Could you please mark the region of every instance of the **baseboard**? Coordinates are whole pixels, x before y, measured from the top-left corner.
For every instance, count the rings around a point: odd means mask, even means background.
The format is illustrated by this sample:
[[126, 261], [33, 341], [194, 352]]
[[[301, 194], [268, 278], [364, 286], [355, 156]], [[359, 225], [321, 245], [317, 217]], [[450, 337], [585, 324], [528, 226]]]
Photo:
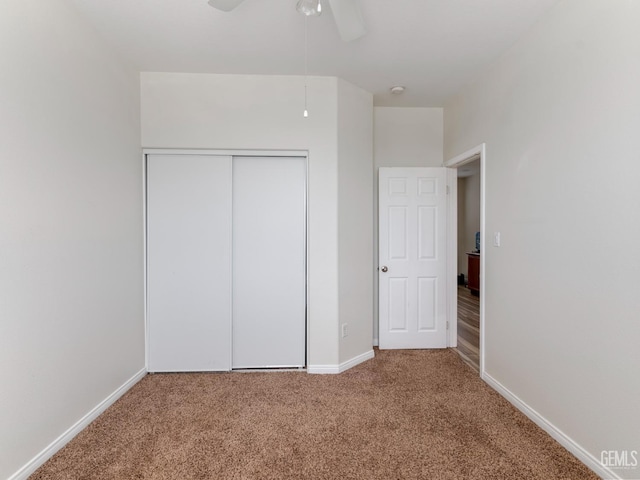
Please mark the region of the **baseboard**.
[[25, 480], [57, 452], [76, 436], [80, 432], [116, 401], [147, 374], [146, 369], [142, 369], [111, 394], [55, 440], [19, 470], [11, 476], [8, 480]]
[[327, 365], [307, 365], [307, 373], [312, 374], [336, 374], [340, 373], [339, 365], [334, 365], [331, 364]]
[[605, 466], [597, 459], [576, 442], [559, 429], [519, 398], [490, 375], [485, 372], [482, 374], [482, 379], [537, 425], [541, 428], [589, 468], [602, 478], [604, 479], [617, 480], [622, 478]]
[[374, 351], [372, 349], [338, 365], [333, 364], [327, 365], [307, 365], [307, 373], [312, 374], [339, 374], [361, 363], [374, 357]]
[[359, 364], [370, 359], [374, 358], [374, 353], [373, 349], [370, 350], [359, 355], [347, 361], [340, 364], [339, 367], [339, 374], [349, 369], [354, 367]]

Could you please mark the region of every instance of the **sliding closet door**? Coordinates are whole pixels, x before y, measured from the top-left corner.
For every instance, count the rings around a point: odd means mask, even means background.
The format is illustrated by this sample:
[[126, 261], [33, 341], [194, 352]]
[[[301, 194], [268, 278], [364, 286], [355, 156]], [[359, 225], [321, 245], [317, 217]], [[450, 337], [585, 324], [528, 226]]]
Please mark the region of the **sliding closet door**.
[[233, 343], [232, 368], [297, 367], [305, 365], [306, 241], [306, 163], [304, 158], [246, 157], [233, 157]]
[[153, 372], [174, 371], [210, 371], [230, 369], [231, 305], [231, 157], [204, 155], [150, 155], [147, 160], [148, 310], [149, 370]]

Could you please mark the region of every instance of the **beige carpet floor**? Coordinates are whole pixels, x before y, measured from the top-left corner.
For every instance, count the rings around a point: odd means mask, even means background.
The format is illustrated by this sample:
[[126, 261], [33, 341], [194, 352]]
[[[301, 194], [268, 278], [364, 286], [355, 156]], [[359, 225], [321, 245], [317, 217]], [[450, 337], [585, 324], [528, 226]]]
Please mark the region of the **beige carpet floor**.
[[546, 480], [599, 478], [489, 387], [453, 351], [376, 351], [376, 357], [340, 375], [311, 375], [301, 373], [149, 374], [35, 473], [31, 479], [449, 479], [535, 479]]

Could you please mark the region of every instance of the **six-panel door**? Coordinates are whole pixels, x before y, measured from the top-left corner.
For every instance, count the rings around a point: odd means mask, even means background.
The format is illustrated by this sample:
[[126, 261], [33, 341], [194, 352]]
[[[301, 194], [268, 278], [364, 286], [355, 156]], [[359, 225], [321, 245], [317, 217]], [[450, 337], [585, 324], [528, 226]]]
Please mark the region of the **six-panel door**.
[[447, 346], [446, 316], [446, 168], [379, 168], [379, 344], [382, 349], [417, 348], [443, 348]]

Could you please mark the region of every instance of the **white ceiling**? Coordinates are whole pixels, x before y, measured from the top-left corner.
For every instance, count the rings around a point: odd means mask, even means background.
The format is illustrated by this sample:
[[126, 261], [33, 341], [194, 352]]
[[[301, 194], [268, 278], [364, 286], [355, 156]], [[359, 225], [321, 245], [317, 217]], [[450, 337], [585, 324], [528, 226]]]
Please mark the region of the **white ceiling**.
[[[340, 39], [327, 2], [323, 3], [323, 16], [309, 18], [309, 74], [340, 77], [373, 93], [376, 106], [441, 107], [446, 98], [455, 93], [483, 67], [509, 48], [539, 17], [560, 0], [359, 0], [368, 31], [367, 35], [350, 43], [343, 43]], [[304, 73], [304, 17], [295, 10], [296, 0], [247, 0], [229, 14], [210, 8], [206, 0], [70, 0], [109, 43], [116, 47], [124, 58], [141, 71], [298, 75]], [[406, 93], [393, 97], [387, 90], [393, 85], [406, 85]]]

